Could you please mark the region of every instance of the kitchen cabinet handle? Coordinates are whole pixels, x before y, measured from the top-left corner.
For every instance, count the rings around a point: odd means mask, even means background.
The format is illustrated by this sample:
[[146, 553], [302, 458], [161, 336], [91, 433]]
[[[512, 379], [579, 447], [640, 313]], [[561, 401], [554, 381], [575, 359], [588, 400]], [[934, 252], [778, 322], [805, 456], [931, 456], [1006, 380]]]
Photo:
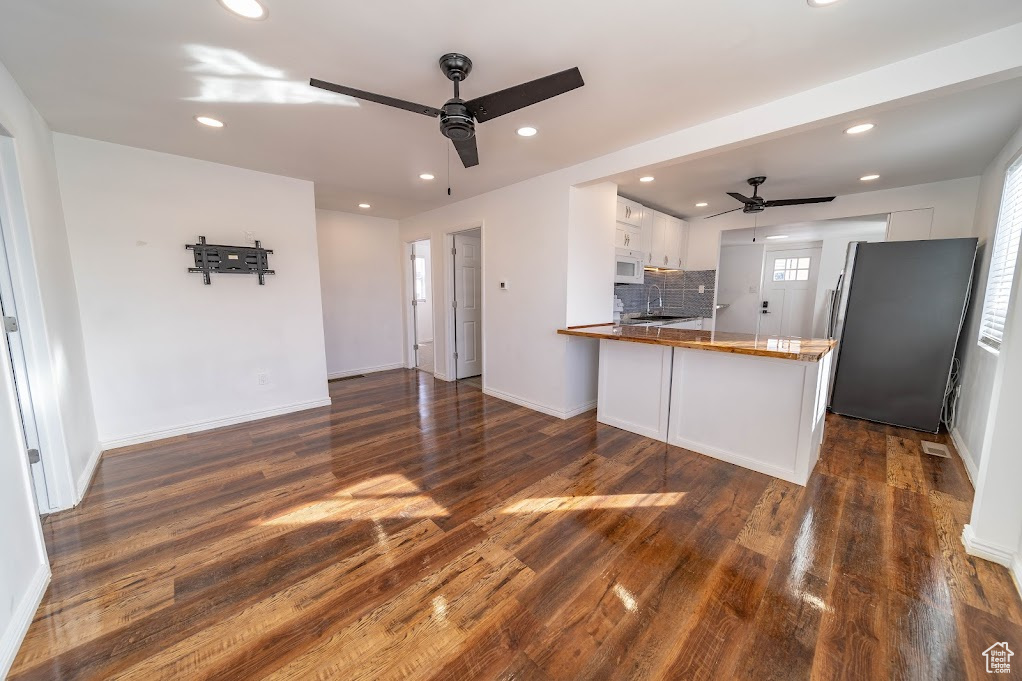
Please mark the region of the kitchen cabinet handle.
[[624, 245], [627, 246], [630, 244], [630, 235], [626, 234], [625, 236]]

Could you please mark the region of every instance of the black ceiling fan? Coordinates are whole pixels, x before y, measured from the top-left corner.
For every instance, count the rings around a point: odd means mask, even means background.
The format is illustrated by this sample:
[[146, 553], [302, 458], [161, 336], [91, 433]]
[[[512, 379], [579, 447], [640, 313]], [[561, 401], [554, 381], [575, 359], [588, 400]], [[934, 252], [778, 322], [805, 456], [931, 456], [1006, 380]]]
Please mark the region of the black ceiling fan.
[[445, 76], [454, 83], [454, 96], [439, 109], [331, 83], [313, 78], [309, 81], [312, 86], [364, 100], [378, 103], [433, 117], [439, 116], [441, 133], [451, 140], [466, 168], [479, 165], [478, 151], [475, 139], [475, 122], [481, 123], [581, 87], [585, 84], [577, 67], [467, 101], [460, 98], [460, 85], [468, 76], [472, 68], [472, 62], [466, 55], [451, 53], [440, 58], [439, 65]]
[[758, 188], [767, 180], [764, 175], [747, 179], [748, 184], [754, 188], [753, 197], [747, 197], [735, 192], [728, 192], [728, 195], [743, 203], [742, 207], [733, 209], [709, 216], [703, 219], [712, 218], [742, 209], [744, 213], [758, 213], [772, 207], [831, 202], [837, 197], [819, 197], [795, 199], [767, 200], [758, 195]]

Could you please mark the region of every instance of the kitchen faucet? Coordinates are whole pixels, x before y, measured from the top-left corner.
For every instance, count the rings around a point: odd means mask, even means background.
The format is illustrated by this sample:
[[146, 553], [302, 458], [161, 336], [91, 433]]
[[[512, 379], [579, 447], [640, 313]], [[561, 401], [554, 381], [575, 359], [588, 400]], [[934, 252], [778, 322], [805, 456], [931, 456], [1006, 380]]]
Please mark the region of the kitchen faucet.
[[647, 314], [651, 314], [650, 303], [650, 297], [653, 288], [657, 288], [659, 292], [659, 308], [663, 311], [663, 305], [662, 288], [657, 284], [653, 284], [648, 288], [647, 295], [647, 308], [646, 310]]

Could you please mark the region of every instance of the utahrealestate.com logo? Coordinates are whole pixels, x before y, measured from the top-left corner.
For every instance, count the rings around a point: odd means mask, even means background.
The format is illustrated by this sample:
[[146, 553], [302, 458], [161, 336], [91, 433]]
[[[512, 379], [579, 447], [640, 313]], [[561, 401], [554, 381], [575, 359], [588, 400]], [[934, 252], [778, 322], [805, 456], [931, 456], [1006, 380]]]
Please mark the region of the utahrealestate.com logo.
[[986, 659], [986, 669], [987, 673], [1002, 674], [1010, 673], [1011, 657], [1015, 654], [1009, 649], [1007, 642], [999, 642], [992, 645], [982, 653]]

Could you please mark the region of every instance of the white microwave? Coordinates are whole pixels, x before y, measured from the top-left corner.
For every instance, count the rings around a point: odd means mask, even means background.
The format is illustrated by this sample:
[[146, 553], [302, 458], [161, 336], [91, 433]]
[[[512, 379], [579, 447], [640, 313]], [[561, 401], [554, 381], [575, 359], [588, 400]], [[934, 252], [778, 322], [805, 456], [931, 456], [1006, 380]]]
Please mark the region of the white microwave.
[[644, 284], [644, 264], [642, 256], [636, 252], [624, 249], [617, 249], [615, 267], [615, 283], [632, 284]]

